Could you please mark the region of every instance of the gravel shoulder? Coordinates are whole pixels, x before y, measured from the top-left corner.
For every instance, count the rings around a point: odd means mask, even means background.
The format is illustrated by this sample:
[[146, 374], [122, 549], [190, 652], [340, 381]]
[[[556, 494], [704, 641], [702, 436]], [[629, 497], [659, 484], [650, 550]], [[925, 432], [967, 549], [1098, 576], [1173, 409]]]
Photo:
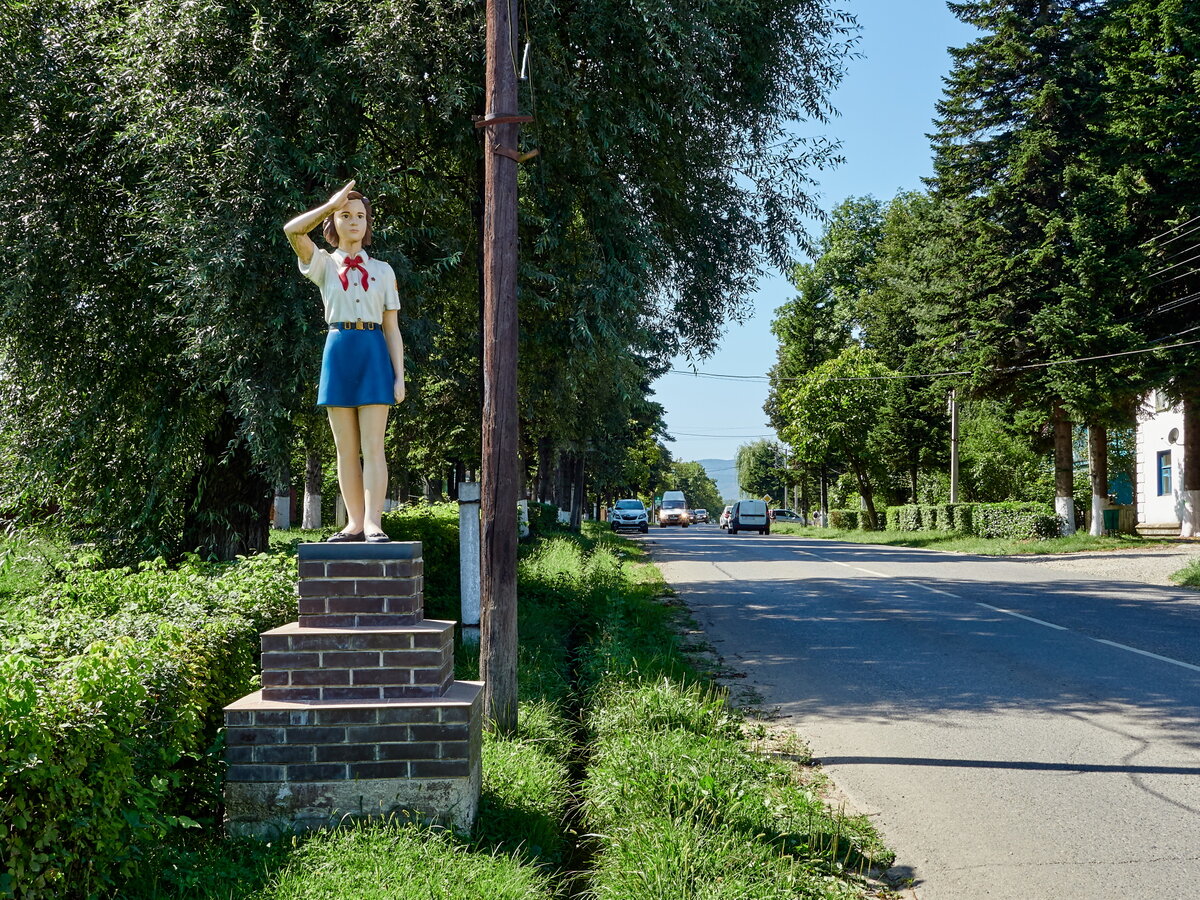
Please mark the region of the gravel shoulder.
[[1114, 581], [1137, 581], [1149, 584], [1169, 586], [1184, 589], [1170, 580], [1170, 576], [1200, 557], [1200, 543], [1181, 544], [1166, 547], [1146, 548], [1132, 548], [1112, 551], [1090, 552], [1037, 556], [1009, 557], [1007, 559], [1019, 560], [1029, 565], [1074, 572], [1081, 576]]

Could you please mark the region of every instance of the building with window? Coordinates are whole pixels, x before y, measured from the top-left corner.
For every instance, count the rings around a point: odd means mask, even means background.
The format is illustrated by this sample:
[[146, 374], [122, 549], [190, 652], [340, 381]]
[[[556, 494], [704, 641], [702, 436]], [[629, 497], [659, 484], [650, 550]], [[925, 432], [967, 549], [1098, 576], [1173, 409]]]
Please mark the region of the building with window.
[[1153, 390], [1144, 400], [1139, 412], [1136, 436], [1137, 458], [1137, 477], [1136, 494], [1138, 533], [1158, 536], [1179, 536], [1183, 522], [1190, 522], [1193, 527], [1184, 531], [1191, 534], [1195, 527], [1195, 498], [1190, 502], [1183, 488], [1184, 452], [1184, 418], [1181, 405], [1173, 403], [1162, 393]]

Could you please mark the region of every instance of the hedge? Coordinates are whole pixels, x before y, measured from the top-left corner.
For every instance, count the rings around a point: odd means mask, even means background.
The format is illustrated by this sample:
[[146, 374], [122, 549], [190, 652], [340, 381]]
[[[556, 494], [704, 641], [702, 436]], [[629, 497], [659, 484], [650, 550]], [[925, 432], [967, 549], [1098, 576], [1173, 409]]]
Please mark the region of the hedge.
[[1057, 536], [1060, 532], [1060, 520], [1044, 503], [1011, 503], [973, 504], [968, 503], [929, 505], [909, 505], [888, 507], [886, 513], [888, 530], [903, 531], [951, 531], [988, 538], [1031, 539], [1044, 539]]
[[1, 896], [27, 899], [100, 895], [133, 870], [148, 847], [172, 830], [196, 825], [191, 816], [216, 816], [221, 770], [218, 734], [224, 704], [257, 688], [259, 633], [295, 617], [295, 560], [285, 555], [265, 554], [220, 567], [191, 558], [176, 570], [159, 560], [131, 569], [71, 572], [63, 582], [21, 602], [22, 610], [0, 620], [0, 774]]
[[1056, 537], [1061, 533], [1061, 519], [1043, 503], [1014, 503], [978, 504], [973, 513], [973, 533], [986, 538], [1031, 539], [1046, 539]]
[[852, 530], [860, 528], [860, 511], [847, 509], [831, 509], [829, 512], [829, 525], [833, 528], [847, 530]]

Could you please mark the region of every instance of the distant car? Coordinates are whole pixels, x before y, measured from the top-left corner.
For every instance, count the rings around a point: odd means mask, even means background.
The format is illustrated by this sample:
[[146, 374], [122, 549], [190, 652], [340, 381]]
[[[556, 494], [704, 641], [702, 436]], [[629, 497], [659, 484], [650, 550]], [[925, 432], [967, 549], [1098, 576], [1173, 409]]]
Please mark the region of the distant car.
[[785, 509], [773, 509], [771, 512], [771, 519], [776, 522], [787, 522], [791, 523], [804, 524], [804, 518], [793, 510], [784, 508]]
[[761, 500], [740, 500], [734, 504], [730, 514], [728, 533], [732, 535], [737, 534], [739, 530], [755, 530], [764, 536], [770, 533], [770, 522], [765, 502]]
[[722, 529], [727, 529], [729, 525], [732, 509], [732, 505], [726, 505], [719, 517], [719, 527]]
[[709, 522], [709, 516], [707, 510], [702, 508], [698, 508], [693, 511], [693, 521], [697, 523], [705, 523]]
[[640, 499], [619, 499], [610, 512], [609, 521], [613, 531], [624, 529], [636, 530], [642, 533], [648, 533], [648, 512]]

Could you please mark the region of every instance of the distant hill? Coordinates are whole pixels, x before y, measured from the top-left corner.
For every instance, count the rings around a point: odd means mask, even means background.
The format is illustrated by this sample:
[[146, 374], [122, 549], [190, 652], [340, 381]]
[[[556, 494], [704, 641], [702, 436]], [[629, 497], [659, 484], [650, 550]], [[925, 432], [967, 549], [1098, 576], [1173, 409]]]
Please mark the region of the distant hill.
[[740, 497], [735, 460], [713, 459], [702, 459], [697, 461], [704, 467], [706, 472], [715, 482], [719, 492], [727, 504], [732, 502]]

